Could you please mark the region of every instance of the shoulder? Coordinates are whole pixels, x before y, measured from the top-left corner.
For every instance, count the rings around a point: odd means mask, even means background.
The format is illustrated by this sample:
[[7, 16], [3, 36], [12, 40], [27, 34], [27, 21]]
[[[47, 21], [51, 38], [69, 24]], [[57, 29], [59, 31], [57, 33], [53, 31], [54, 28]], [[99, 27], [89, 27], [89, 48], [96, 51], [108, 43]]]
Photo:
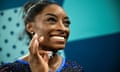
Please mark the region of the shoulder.
[[1, 65], [0, 66], [0, 72], [30, 72], [29, 66], [30, 65], [19, 62], [16, 61], [12, 63], [8, 63]]
[[64, 66], [62, 70], [65, 72], [69, 72], [67, 71], [72, 72], [84, 72], [83, 68], [80, 64], [75, 61], [74, 61], [67, 59], [66, 60]]

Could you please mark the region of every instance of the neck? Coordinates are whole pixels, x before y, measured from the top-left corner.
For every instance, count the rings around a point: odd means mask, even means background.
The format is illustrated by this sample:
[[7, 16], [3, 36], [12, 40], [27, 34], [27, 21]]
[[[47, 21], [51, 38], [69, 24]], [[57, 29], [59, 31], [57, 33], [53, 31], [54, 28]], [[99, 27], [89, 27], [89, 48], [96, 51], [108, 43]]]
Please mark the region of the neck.
[[[56, 72], [57, 68], [58, 69], [62, 62], [62, 57], [58, 55], [58, 54], [54, 52], [54, 53], [51, 54], [48, 59], [48, 63], [47, 61], [50, 71], [55, 72]], [[29, 64], [29, 57], [30, 55], [29, 54], [21, 58], [23, 60], [28, 62]]]
[[57, 68], [58, 69], [62, 62], [62, 57], [56, 54], [54, 54], [53, 57], [50, 58], [48, 63], [49, 65], [49, 69], [50, 67], [51, 72], [56, 72]]

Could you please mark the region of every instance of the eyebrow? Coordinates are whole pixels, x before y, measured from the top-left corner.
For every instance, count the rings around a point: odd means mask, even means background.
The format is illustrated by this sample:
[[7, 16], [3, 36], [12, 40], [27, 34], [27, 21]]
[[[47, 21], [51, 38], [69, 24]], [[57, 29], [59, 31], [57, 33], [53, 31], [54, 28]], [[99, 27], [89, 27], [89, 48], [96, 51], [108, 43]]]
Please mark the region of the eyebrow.
[[69, 17], [67, 16], [65, 17], [63, 18], [65, 19], [69, 19]]
[[[51, 13], [47, 13], [46, 15], [48, 15], [53, 16], [57, 18], [57, 16], [56, 15]], [[63, 18], [65, 19], [69, 19], [69, 17], [67, 16], [65, 17]]]
[[47, 13], [46, 15], [57, 17], [56, 15], [51, 13]]

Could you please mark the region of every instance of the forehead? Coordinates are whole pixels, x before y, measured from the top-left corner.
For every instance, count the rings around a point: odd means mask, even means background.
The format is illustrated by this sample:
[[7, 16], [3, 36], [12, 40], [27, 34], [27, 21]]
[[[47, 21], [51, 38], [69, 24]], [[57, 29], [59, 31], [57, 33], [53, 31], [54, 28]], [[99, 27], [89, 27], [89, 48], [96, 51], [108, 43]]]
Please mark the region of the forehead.
[[62, 7], [59, 6], [55, 4], [51, 4], [53, 5], [49, 5], [46, 7], [45, 8], [42, 12], [41, 14], [53, 13], [53, 14], [62, 16], [66, 16], [66, 14]]

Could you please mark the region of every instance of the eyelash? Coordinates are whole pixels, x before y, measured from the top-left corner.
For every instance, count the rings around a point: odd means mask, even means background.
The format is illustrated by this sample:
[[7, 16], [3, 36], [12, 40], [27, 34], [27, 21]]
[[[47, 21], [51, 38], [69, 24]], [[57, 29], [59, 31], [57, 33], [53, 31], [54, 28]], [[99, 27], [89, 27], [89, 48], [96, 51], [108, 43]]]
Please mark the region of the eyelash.
[[54, 18], [48, 18], [47, 21], [51, 23], [54, 23], [58, 21]]
[[64, 21], [64, 25], [67, 27], [69, 27], [70, 23], [70, 21]]
[[[53, 18], [48, 18], [47, 21], [51, 24], [55, 24], [57, 21], [57, 19]], [[63, 24], [67, 27], [69, 27], [70, 23], [70, 21], [68, 20], [64, 21], [63, 20]]]

